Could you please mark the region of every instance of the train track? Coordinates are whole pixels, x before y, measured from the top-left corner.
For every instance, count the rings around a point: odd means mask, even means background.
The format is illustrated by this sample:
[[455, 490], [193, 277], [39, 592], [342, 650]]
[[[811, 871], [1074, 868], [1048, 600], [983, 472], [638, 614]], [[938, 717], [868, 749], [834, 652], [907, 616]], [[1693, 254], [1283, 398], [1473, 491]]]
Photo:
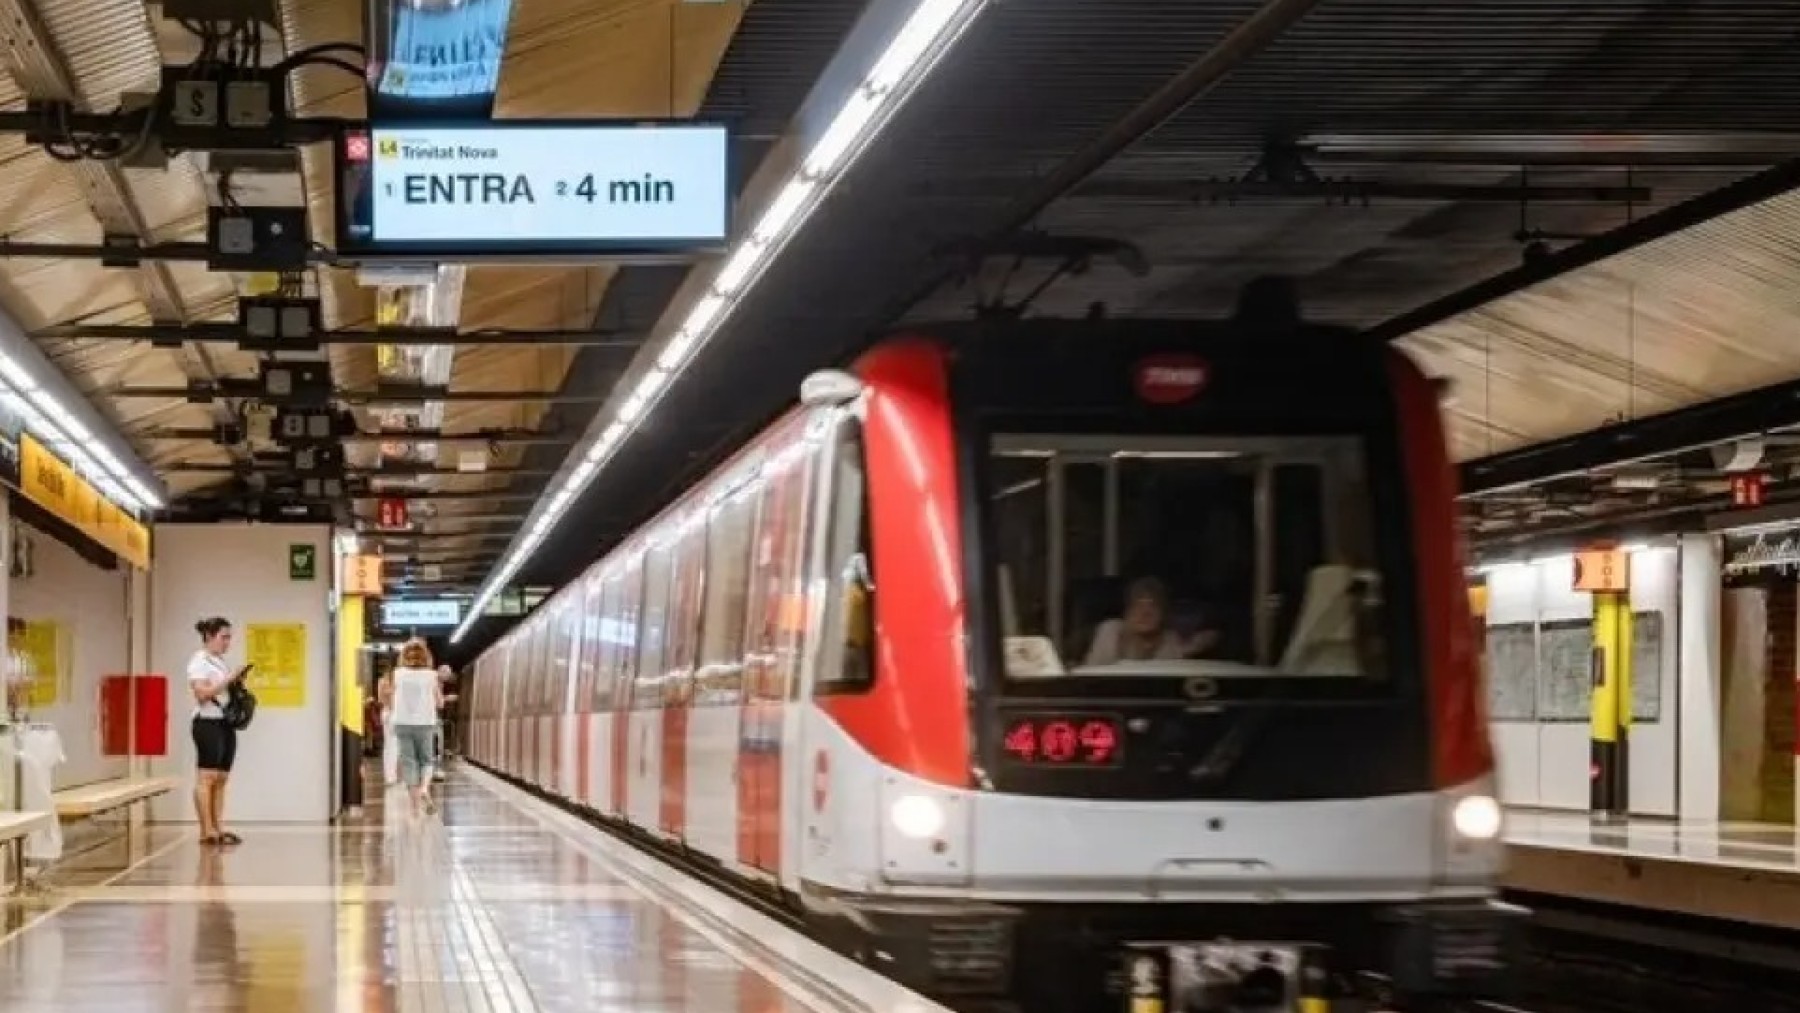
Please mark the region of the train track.
[[1537, 1013], [1800, 1013], [1800, 934], [1707, 919], [1589, 903], [1539, 895], [1522, 895], [1508, 898], [1532, 910], [1515, 1009]]
[[[1533, 895], [1508, 898], [1532, 910], [1517, 994], [1506, 1000], [1464, 1001], [1450, 1005], [1444, 1013], [1800, 1013], [1800, 934]], [[797, 932], [817, 935], [801, 913], [780, 898], [745, 884], [711, 859], [673, 847], [619, 821], [605, 819], [516, 778], [465, 758], [466, 762], [570, 814]], [[964, 1013], [1031, 1013], [1014, 1003], [999, 1001], [962, 1006]]]

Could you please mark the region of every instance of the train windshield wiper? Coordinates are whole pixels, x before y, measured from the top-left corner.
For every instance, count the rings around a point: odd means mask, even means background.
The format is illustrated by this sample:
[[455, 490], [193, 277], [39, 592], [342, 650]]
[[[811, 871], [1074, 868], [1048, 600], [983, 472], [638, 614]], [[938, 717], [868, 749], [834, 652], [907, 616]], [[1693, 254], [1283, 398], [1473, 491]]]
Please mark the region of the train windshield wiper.
[[1257, 707], [1233, 725], [1229, 731], [1219, 740], [1199, 763], [1189, 769], [1189, 778], [1206, 785], [1214, 785], [1226, 779], [1236, 768], [1251, 745], [1259, 738], [1275, 708], [1273, 705], [1265, 704]]

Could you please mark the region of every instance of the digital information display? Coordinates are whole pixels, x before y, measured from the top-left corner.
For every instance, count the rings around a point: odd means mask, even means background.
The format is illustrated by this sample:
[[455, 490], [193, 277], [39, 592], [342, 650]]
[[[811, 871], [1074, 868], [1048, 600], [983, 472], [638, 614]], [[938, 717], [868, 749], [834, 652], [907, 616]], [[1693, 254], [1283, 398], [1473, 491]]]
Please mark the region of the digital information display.
[[389, 627], [449, 627], [457, 625], [461, 619], [461, 609], [459, 601], [446, 599], [431, 600], [394, 600], [384, 601], [381, 606], [382, 625]]
[[1010, 716], [1006, 720], [1002, 746], [1007, 759], [1015, 763], [1034, 766], [1107, 768], [1119, 766], [1122, 761], [1123, 743], [1121, 723], [1116, 716], [1095, 714], [1034, 714]]
[[668, 254], [723, 245], [728, 237], [730, 179], [727, 130], [717, 125], [670, 124], [496, 123], [477, 125], [380, 126], [345, 133], [338, 142], [339, 253], [349, 257], [519, 258], [594, 255]]

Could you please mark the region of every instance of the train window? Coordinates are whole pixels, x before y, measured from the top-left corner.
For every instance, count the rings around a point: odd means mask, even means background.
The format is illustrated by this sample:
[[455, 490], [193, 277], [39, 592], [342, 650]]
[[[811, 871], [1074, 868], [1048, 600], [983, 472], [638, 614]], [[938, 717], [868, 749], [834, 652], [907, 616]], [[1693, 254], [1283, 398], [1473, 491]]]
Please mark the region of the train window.
[[1008, 674], [1016, 678], [1074, 675], [1269, 676], [1377, 676], [1385, 674], [1380, 582], [1362, 441], [1356, 437], [1272, 437], [1254, 438], [1070, 436], [996, 436], [989, 479], [996, 567]]
[[828, 539], [827, 568], [832, 577], [832, 613], [826, 627], [839, 637], [841, 656], [832, 661], [835, 652], [829, 652], [815, 680], [814, 695], [832, 695], [867, 690], [874, 682], [874, 598], [875, 586], [870, 545], [870, 517], [860, 425], [848, 421], [841, 431]]
[[660, 688], [664, 671], [664, 660], [668, 621], [668, 602], [671, 579], [671, 547], [665, 544], [655, 546], [647, 551], [644, 560], [643, 598], [637, 632], [636, 675], [632, 706], [639, 709], [661, 707]]
[[713, 507], [707, 528], [706, 597], [696, 692], [700, 702], [724, 705], [737, 702], [741, 695], [754, 516], [756, 483], [752, 482], [732, 492]]

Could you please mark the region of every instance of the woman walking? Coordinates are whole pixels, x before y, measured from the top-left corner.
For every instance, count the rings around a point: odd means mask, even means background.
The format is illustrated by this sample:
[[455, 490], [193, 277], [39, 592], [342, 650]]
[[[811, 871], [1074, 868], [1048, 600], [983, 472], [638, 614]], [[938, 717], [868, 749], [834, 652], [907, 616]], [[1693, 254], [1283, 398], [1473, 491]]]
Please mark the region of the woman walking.
[[391, 708], [389, 720], [393, 729], [393, 741], [398, 750], [400, 773], [412, 797], [416, 812], [435, 813], [431, 792], [438, 714], [443, 702], [441, 689], [431, 654], [423, 642], [415, 640], [407, 643], [401, 651], [399, 665], [391, 674]]

